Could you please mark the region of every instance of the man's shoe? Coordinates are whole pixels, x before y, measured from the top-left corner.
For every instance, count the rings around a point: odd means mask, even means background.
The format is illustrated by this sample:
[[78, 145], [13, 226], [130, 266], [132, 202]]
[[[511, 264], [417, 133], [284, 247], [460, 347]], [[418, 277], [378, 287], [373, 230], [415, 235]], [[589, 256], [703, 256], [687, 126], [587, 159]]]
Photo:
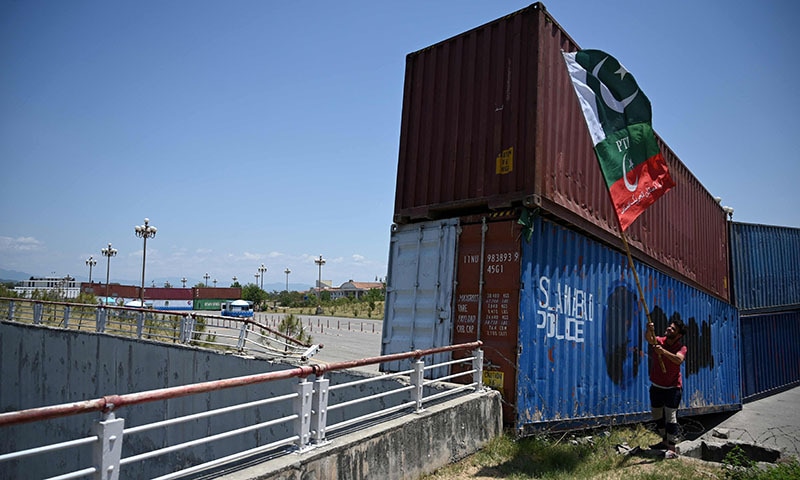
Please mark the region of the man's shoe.
[[669, 446], [666, 442], [662, 441], [658, 443], [650, 446], [649, 448], [655, 450], [668, 450]]

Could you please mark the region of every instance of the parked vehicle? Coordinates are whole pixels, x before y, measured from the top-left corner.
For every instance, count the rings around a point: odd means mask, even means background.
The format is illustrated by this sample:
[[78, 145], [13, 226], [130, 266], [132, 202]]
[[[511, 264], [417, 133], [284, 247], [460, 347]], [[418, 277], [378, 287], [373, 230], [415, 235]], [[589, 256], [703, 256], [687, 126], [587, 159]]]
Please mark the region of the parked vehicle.
[[221, 316], [238, 317], [253, 317], [254, 314], [251, 302], [242, 299], [229, 302], [223, 302], [221, 306]]

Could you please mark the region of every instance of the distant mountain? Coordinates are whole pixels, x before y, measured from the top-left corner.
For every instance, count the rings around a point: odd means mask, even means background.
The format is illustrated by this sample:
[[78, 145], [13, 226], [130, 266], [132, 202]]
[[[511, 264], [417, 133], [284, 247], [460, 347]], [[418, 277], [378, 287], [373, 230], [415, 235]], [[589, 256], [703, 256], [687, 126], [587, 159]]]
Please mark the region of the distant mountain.
[[17, 281], [28, 280], [32, 275], [27, 273], [11, 270], [7, 270], [0, 268], [0, 280], [9, 281]]

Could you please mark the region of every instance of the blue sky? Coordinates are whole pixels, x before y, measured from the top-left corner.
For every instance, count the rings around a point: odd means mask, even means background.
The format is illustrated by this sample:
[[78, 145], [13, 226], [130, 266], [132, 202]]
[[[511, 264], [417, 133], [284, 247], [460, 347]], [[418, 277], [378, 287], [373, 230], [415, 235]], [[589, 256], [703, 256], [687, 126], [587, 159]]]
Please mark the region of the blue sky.
[[[146, 216], [159, 232], [147, 245], [147, 284], [184, 276], [194, 285], [207, 272], [224, 287], [236, 275], [241, 283], [254, 282], [258, 266], [267, 265], [265, 284], [285, 283], [284, 269], [291, 268], [290, 283], [314, 284], [319, 272], [312, 259], [321, 254], [327, 261], [321, 276], [338, 285], [350, 279], [367, 282], [386, 275], [398, 151], [405, 55], [527, 6], [532, 2], [496, 0], [289, 2], [268, 1], [70, 2], [0, 0], [0, 268], [38, 275], [71, 275], [86, 281], [89, 255], [99, 260], [92, 277], [104, 280], [106, 263], [99, 250], [110, 242], [119, 252], [110, 264], [111, 280], [139, 284], [143, 243], [133, 232]], [[653, 103], [653, 127], [708, 189], [734, 209], [734, 221], [800, 227], [798, 135], [800, 103], [796, 19], [800, 17], [800, 4], [791, 0], [756, 2], [744, 8], [722, 1], [671, 1], [545, 1], [547, 9], [581, 47], [603, 49], [624, 63]]]

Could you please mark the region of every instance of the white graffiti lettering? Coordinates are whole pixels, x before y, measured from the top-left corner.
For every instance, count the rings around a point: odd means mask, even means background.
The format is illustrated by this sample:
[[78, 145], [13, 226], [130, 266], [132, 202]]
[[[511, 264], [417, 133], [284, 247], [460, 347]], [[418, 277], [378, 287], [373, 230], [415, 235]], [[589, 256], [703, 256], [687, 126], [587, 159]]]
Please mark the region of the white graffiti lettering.
[[585, 342], [584, 331], [585, 322], [592, 322], [594, 318], [594, 309], [593, 294], [580, 289], [574, 288], [567, 284], [557, 283], [553, 286], [550, 277], [541, 276], [538, 283], [539, 297], [538, 302], [539, 308], [536, 313], [538, 315], [537, 328], [545, 331], [546, 338], [552, 338], [580, 343]]

